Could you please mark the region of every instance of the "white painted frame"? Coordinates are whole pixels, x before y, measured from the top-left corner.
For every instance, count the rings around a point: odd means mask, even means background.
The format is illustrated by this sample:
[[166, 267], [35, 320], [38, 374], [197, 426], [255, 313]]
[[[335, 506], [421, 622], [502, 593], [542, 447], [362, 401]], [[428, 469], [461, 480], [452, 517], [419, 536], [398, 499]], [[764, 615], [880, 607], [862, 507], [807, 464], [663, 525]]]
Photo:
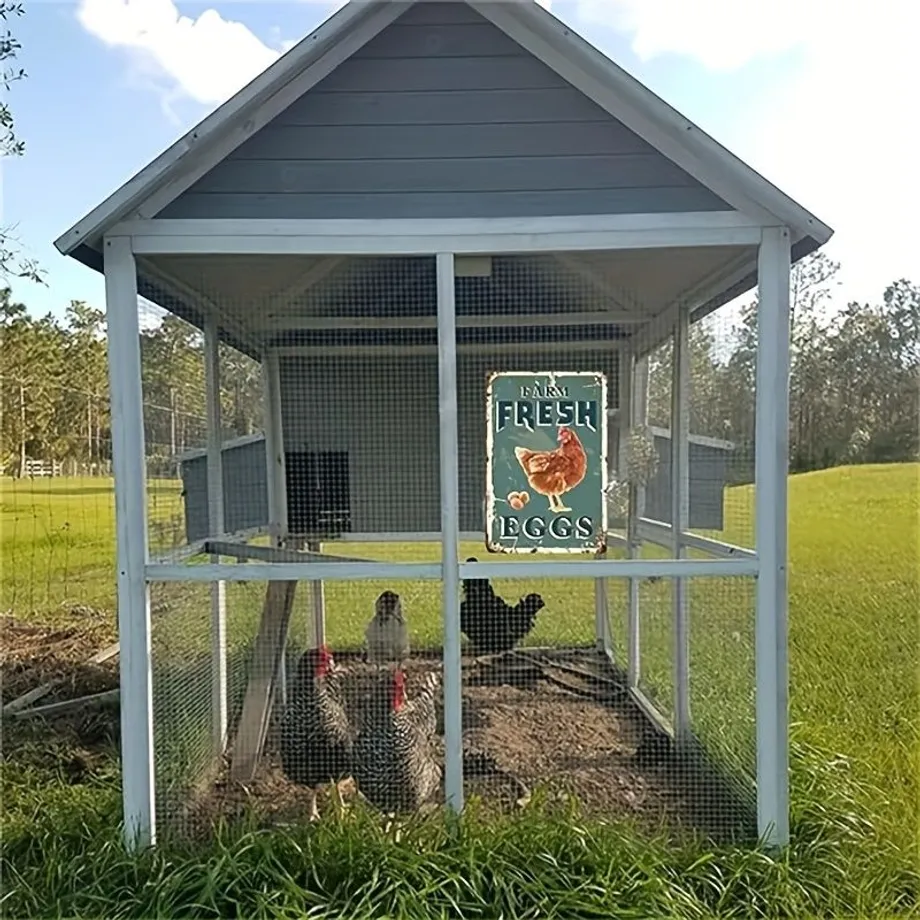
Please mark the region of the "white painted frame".
[[[641, 671], [640, 578], [630, 577], [628, 589], [627, 641], [627, 685], [634, 691], [638, 691]], [[637, 358], [635, 352], [630, 350], [632, 363], [629, 407], [631, 427], [643, 427], [647, 424], [649, 364], [647, 356]], [[645, 486], [632, 486], [629, 491], [627, 527], [627, 552], [630, 559], [635, 560], [641, 558], [642, 536], [639, 526], [645, 507]]]
[[[671, 457], [671, 548], [674, 558], [681, 559], [686, 558], [686, 548], [682, 536], [689, 528], [689, 440], [690, 378], [689, 309], [679, 308], [672, 336], [671, 429], [675, 436], [670, 439]], [[690, 637], [688, 591], [689, 586], [683, 578], [676, 578], [672, 585], [674, 694], [674, 725], [677, 741], [686, 743], [692, 735], [690, 712]]]
[[[216, 317], [212, 313], [206, 320], [204, 331], [205, 393], [206, 400], [207, 454], [208, 532], [213, 535], [221, 534], [225, 530], [222, 449], [222, 424], [220, 398], [219, 328]], [[211, 649], [212, 689], [211, 712], [212, 742], [214, 754], [219, 755], [224, 752], [228, 730], [228, 688], [226, 620], [227, 614], [226, 582], [221, 580], [211, 583]], [[213, 555], [209, 558], [212, 563], [218, 563], [220, 557]]]
[[245, 219], [182, 219], [130, 220], [117, 224], [115, 232], [130, 237], [137, 254], [269, 255], [429, 255], [434, 251], [450, 251], [456, 254], [479, 254], [673, 248], [701, 246], [756, 246], [759, 242], [762, 224], [738, 212], [704, 212], [517, 218], [371, 219], [287, 220]]
[[443, 252], [436, 255], [438, 311], [439, 389], [439, 446], [442, 552], [441, 574], [444, 629], [443, 650], [443, 682], [445, 773], [445, 798], [449, 808], [456, 812], [463, 810], [464, 801], [460, 603], [459, 599], [461, 574], [459, 547], [459, 451], [457, 408], [458, 401], [456, 355], [455, 264], [454, 253]]
[[122, 786], [125, 844], [131, 851], [156, 843], [150, 597], [144, 571], [148, 563], [146, 469], [136, 267], [129, 238], [113, 237], [103, 241], [104, 258], [116, 518], [117, 597], [118, 601]]
[[790, 232], [785, 228], [765, 228], [759, 254], [758, 279], [759, 284], [755, 428], [755, 537], [760, 569], [757, 585], [755, 629], [756, 659], [757, 809], [759, 834], [770, 846], [785, 847], [789, 841], [788, 596], [787, 571], [788, 541], [788, 421], [790, 344], [789, 339], [791, 248]]
[[[608, 311], [547, 313], [508, 315], [465, 315], [456, 317], [456, 328], [504, 328], [521, 326], [546, 327], [589, 325], [630, 325], [647, 323], [653, 316], [633, 311]], [[352, 316], [274, 316], [269, 323], [259, 327], [259, 331], [276, 331], [349, 329], [361, 330], [424, 329], [438, 329], [438, 320], [436, 316], [421, 316], [406, 315], [378, 317]]]
[[[752, 576], [758, 573], [759, 559], [755, 557], [674, 560], [664, 559], [594, 559], [587, 561], [490, 562], [460, 563], [460, 578], [546, 578], [648, 578], [653, 576], [686, 578], [704, 576], [717, 577]], [[441, 563], [324, 562], [308, 563], [253, 563], [188, 565], [156, 563], [145, 566], [148, 581], [189, 582], [207, 582], [220, 579], [237, 582], [251, 581], [382, 580], [418, 580], [438, 581], [442, 579]]]
[[[451, 688], [460, 687], [450, 671], [459, 671], [459, 604], [455, 589], [463, 577], [630, 579], [629, 640], [630, 683], [635, 690], [639, 672], [639, 610], [631, 587], [647, 577], [758, 576], [757, 675], [758, 824], [767, 840], [780, 846], [788, 840], [788, 732], [786, 668], [785, 408], [788, 398], [788, 291], [778, 279], [789, 274], [790, 250], [788, 230], [762, 229], [759, 262], [761, 292], [758, 370], [757, 553], [710, 549], [726, 558], [649, 560], [639, 558], [568, 561], [452, 563], [458, 550], [457, 509], [449, 497], [457, 477], [449, 459], [442, 469], [442, 540], [447, 544], [442, 563], [268, 563], [187, 565], [149, 562], [144, 514], [130, 514], [145, 497], [139, 349], [124, 346], [127, 337], [137, 334], [136, 293], [132, 239], [115, 236], [106, 240], [107, 309], [114, 316], [133, 312], [133, 321], [115, 319], [110, 346], [121, 350], [112, 359], [113, 401], [120, 401], [121, 433], [114, 421], [120, 498], [119, 553], [120, 626], [128, 652], [123, 661], [124, 712], [133, 711], [136, 717], [122, 728], [132, 745], [125, 767], [125, 810], [134, 844], [155, 840], [147, 580], [196, 582], [298, 580], [316, 583], [326, 580], [410, 579], [442, 581], [445, 616], [445, 701], [450, 713], [454, 749], [459, 735], [459, 702], [448, 703]], [[675, 232], [626, 225], [643, 223], [645, 216], [631, 217], [616, 231], [603, 230], [608, 247], [637, 248], [659, 245], [727, 245], [723, 231], [697, 227]], [[439, 253], [439, 372], [443, 390], [456, 394], [452, 249]], [[286, 537], [286, 514], [282, 514], [283, 452], [280, 421], [270, 437], [276, 481], [272, 509], [279, 537]], [[526, 252], [585, 248], [583, 232], [556, 230], [528, 238]], [[656, 534], [656, 522], [645, 521], [637, 495], [631, 506], [630, 547]], [[447, 761], [450, 802], [462, 808], [462, 757], [452, 748]], [[634, 422], [644, 414], [640, 359], [635, 361], [630, 410]], [[441, 445], [456, 444], [456, 417], [441, 401]], [[380, 252], [380, 233], [341, 244], [348, 252]], [[510, 239], [494, 233], [478, 240], [470, 251], [495, 251], [497, 241]], [[233, 243], [220, 251], [246, 251], [254, 237], [228, 237]], [[679, 527], [671, 542], [682, 548], [698, 538]], [[280, 408], [280, 386], [269, 369], [270, 402]], [[264, 251], [278, 252], [278, 242], [292, 237], [267, 234]], [[276, 367], [282, 350], [265, 355], [266, 368]], [[426, 253], [450, 235], [427, 237]], [[215, 246], [191, 234], [185, 238], [212, 251]], [[126, 613], [131, 605], [144, 611], [141, 622]], [[744, 246], [751, 242], [751, 227], [740, 231]], [[134, 422], [129, 421], [128, 400], [136, 407]], [[783, 348], [778, 367], [771, 357], [778, 348]], [[446, 294], [447, 265], [450, 269], [451, 295]], [[162, 251], [176, 252], [161, 238]], [[320, 246], [308, 240], [301, 248]], [[603, 342], [585, 343], [596, 350]], [[329, 252], [328, 235], [322, 251]]]

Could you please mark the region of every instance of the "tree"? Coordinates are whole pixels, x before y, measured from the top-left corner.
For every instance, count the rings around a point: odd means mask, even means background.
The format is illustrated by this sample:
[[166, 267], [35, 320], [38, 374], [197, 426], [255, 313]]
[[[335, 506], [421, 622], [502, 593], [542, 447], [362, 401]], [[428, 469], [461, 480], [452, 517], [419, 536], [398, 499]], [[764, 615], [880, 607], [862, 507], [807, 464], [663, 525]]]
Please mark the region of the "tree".
[[[0, 158], [23, 156], [26, 144], [16, 135], [13, 113], [6, 98], [13, 84], [25, 78], [25, 71], [15, 64], [21, 46], [7, 26], [0, 35], [0, 82], [4, 91], [0, 101]], [[13, 228], [0, 228], [0, 281], [16, 277], [23, 278], [38, 282], [43, 282], [42, 272], [34, 261], [23, 257], [13, 233]], [[23, 15], [23, 3], [0, 0], [0, 17], [5, 25], [13, 18]]]
[[[23, 304], [12, 301], [10, 289], [0, 289], [0, 331], [3, 337], [0, 352], [0, 387], [2, 391], [4, 466], [13, 465], [20, 476], [24, 474], [25, 462], [29, 457], [47, 459], [56, 456], [60, 449], [58, 434], [61, 429], [56, 421], [60, 403], [65, 334], [51, 315], [37, 320], [29, 316]], [[15, 463], [11, 465], [12, 447], [16, 445]]]

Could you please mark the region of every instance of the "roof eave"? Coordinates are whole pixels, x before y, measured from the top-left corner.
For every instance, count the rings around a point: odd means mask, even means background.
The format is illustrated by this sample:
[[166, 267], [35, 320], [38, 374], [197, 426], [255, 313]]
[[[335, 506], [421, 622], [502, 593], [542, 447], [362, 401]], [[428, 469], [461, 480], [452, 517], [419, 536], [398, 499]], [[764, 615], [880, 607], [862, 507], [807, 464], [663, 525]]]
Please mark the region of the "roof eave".
[[387, 0], [351, 0], [255, 78], [139, 171], [54, 241], [55, 248], [63, 255], [70, 255], [82, 245], [95, 245], [110, 228], [127, 217], [155, 191], [167, 183], [178, 165], [190, 154], [219, 140], [221, 134], [248, 113], [256, 109], [286, 83], [342, 39], [345, 34]]
[[[512, 9], [520, 24], [564, 56], [575, 60], [583, 73], [590, 79], [598, 80], [610, 86], [625, 105], [642, 113], [661, 133], [678, 140], [690, 157], [711, 165], [720, 173], [727, 176], [739, 192], [774, 218], [778, 224], [787, 226], [801, 238], [809, 235], [820, 247], [831, 238], [834, 230], [705, 132], [549, 11], [533, 0], [509, 0], [504, 9]], [[483, 0], [466, 0], [478, 9]]]

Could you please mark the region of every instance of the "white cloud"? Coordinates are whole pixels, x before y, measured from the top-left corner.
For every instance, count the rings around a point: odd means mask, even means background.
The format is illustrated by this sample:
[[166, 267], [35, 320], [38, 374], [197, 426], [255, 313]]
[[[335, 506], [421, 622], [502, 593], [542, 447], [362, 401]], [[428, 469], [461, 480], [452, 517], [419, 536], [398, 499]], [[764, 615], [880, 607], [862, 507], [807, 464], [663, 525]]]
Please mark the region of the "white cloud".
[[725, 73], [726, 92], [731, 92], [731, 72], [756, 59], [764, 60], [796, 47], [804, 64], [794, 81], [778, 73], [777, 90], [753, 101], [748, 117], [717, 138], [836, 230], [827, 252], [843, 263], [843, 297], [865, 300], [878, 297], [885, 284], [904, 275], [920, 281], [920, 250], [914, 216], [920, 211], [920, 184], [915, 180], [916, 36], [920, 30], [920, 4], [913, 0], [882, 0], [874, 5], [840, 3], [835, 0], [760, 0], [744, 3], [726, 0], [578, 0], [580, 24], [602, 23], [631, 35], [633, 51], [644, 61], [668, 53], [694, 58], [711, 71]]
[[125, 49], [131, 53], [136, 67], [172, 96], [180, 94], [202, 104], [213, 105], [223, 102], [275, 61], [281, 52], [266, 45], [242, 23], [224, 18], [214, 9], [207, 9], [194, 19], [181, 15], [172, 0], [80, 0], [77, 15], [82, 26], [109, 46]]

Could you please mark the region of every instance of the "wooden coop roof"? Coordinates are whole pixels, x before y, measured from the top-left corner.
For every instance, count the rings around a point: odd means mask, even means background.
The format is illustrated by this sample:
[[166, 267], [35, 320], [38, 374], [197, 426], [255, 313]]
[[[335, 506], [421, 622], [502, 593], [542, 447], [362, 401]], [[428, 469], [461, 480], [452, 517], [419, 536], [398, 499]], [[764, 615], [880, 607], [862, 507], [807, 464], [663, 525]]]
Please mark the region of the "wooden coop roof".
[[[671, 171], [674, 200], [687, 202], [683, 207], [657, 207], [659, 211], [719, 210], [739, 213], [766, 226], [781, 224], [791, 228], [794, 260], [812, 252], [832, 236], [830, 228], [662, 100], [533, 0], [494, 2], [463, 0], [450, 4], [408, 0], [351, 0], [255, 79], [137, 173], [54, 242], [58, 250], [101, 272], [102, 237], [124, 220], [196, 216], [180, 205], [203, 186], [212, 193], [233, 184], [234, 154], [311, 92], [416, 7], [466, 8], [551, 71], [658, 158]], [[139, 293], [199, 326], [203, 320], [193, 303], [200, 290], [194, 282], [206, 266], [203, 257], [162, 257], [153, 260], [162, 267], [172, 261], [171, 270], [158, 279], [156, 268], [139, 259]], [[694, 309], [699, 316], [751, 288], [756, 283], [756, 248], [748, 250], [730, 273], [723, 272], [708, 287]], [[227, 282], [226, 289], [209, 292], [232, 321], [221, 326], [228, 341], [234, 338], [232, 293], [245, 287]], [[294, 198], [310, 199], [311, 194], [291, 195], [278, 175], [279, 194], [261, 196], [274, 199], [277, 207], [295, 207]], [[696, 249], [683, 255], [700, 263], [698, 281], [704, 276], [705, 249]], [[621, 278], [631, 257], [621, 253], [610, 272]], [[324, 340], [317, 330], [301, 329], [296, 341]], [[647, 296], [667, 300], [684, 292], [661, 289]], [[294, 300], [284, 308], [309, 313], [309, 307]], [[619, 213], [652, 210], [623, 204]], [[278, 263], [273, 277], [279, 286], [285, 269]], [[630, 200], [628, 189], [614, 190], [620, 201]], [[249, 278], [268, 277], [263, 269], [249, 273]], [[250, 310], [257, 292], [248, 291], [247, 298]], [[229, 277], [226, 259], [218, 277]], [[592, 253], [578, 255], [582, 262], [590, 262]], [[505, 180], [490, 176], [495, 189]], [[602, 156], [594, 171], [604, 172]], [[289, 260], [287, 270], [302, 269]], [[588, 213], [572, 209], [554, 213]], [[527, 216], [520, 210], [506, 216]]]

